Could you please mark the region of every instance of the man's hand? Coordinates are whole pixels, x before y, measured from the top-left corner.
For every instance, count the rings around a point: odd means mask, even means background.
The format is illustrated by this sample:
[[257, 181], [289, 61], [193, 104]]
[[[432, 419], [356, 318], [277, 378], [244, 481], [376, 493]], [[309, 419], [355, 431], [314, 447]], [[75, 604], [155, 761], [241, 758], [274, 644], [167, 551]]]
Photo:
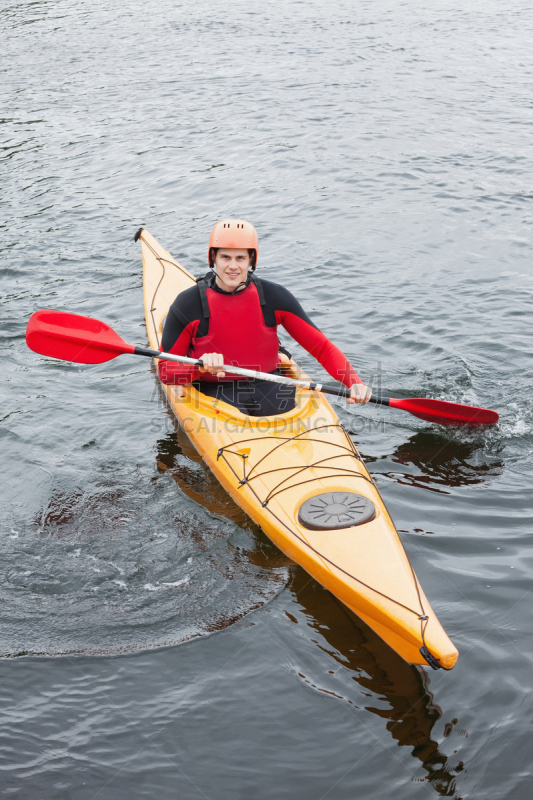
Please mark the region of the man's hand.
[[278, 361], [280, 365], [280, 366], [285, 367], [292, 366], [294, 363], [291, 358], [284, 353], [280, 352], [278, 354]]
[[349, 398], [347, 398], [347, 403], [350, 404], [358, 403], [359, 404], [364, 404], [368, 403], [372, 394], [372, 389], [364, 384], [360, 383], [361, 384], [352, 384], [351, 390], [351, 394]]
[[225, 373], [221, 368], [224, 362], [222, 354], [218, 353], [206, 353], [201, 356], [201, 360], [204, 366], [199, 368], [200, 373], [208, 372], [219, 377], [224, 377]]

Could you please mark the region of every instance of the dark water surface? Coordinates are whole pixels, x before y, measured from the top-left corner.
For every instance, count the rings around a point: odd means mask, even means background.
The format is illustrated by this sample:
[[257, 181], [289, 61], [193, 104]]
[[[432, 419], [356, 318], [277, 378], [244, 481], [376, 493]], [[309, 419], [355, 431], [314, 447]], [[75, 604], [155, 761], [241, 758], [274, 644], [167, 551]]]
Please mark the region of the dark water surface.
[[[3, 724], [0, 733], [0, 797], [86, 800], [127, 798], [364, 800], [445, 797], [525, 800], [531, 796], [533, 659], [532, 416], [532, 149], [533, 12], [527, 2], [247, 2], [56, 2], [1, 3], [1, 99], [2, 304], [0, 641]], [[233, 214], [252, 220], [260, 232], [260, 275], [281, 281], [296, 293], [317, 324], [348, 354], [364, 379], [398, 396], [430, 396], [496, 408], [501, 424], [488, 431], [444, 430], [390, 409], [338, 409], [376, 478], [430, 601], [461, 655], [451, 674], [409, 666], [274, 547], [222, 491], [178, 431], [161, 400], [150, 364], [126, 357], [105, 365], [82, 368], [36, 356], [23, 343], [30, 313], [44, 306], [96, 316], [112, 324], [128, 341], [145, 344], [140, 253], [132, 234], [142, 224], [196, 275], [205, 269], [208, 232], [216, 219]], [[312, 375], [324, 374], [298, 347], [295, 356]]]

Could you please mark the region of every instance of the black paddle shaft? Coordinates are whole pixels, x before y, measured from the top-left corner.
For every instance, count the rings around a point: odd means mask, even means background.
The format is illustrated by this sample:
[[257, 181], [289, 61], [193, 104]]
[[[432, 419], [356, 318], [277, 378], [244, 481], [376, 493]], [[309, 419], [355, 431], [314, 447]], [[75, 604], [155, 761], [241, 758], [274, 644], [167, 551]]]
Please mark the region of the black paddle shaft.
[[[134, 355], [141, 355], [153, 358], [160, 358], [164, 351], [157, 351], [145, 348], [139, 346], [135, 346]], [[203, 366], [203, 362], [199, 359], [184, 359], [184, 363], [189, 363], [192, 365]]]
[[[341, 385], [335, 386], [336, 385], [321, 384], [323, 385], [311, 383], [309, 388], [315, 388], [315, 385], [321, 391], [325, 393], [343, 397], [350, 397], [351, 392], [349, 388]], [[369, 402], [380, 405], [389, 406], [389, 399], [390, 398], [372, 395], [370, 398]]]

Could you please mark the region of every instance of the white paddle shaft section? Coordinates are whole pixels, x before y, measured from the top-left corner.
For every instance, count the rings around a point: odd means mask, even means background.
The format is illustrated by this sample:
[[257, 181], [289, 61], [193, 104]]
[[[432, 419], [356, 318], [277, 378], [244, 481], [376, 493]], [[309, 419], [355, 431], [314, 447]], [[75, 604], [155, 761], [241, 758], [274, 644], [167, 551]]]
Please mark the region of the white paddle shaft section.
[[[342, 385], [327, 385], [314, 382], [295, 379], [286, 376], [252, 370], [236, 366], [231, 366], [223, 364], [219, 369], [224, 372], [258, 380], [264, 380], [280, 384], [295, 386], [323, 392], [343, 397], [350, 397], [350, 389]], [[203, 367], [203, 363], [201, 360], [167, 353], [136, 346], [134, 350], [134, 354], [157, 358], [168, 361], [196, 366]]]
[[[226, 373], [239, 375], [253, 379], [265, 380], [281, 384], [291, 385], [315, 389], [320, 392], [322, 385], [311, 381], [303, 381], [280, 375], [277, 375], [223, 364], [220, 369]], [[157, 356], [162, 359], [196, 366], [203, 367], [203, 361], [162, 352]]]

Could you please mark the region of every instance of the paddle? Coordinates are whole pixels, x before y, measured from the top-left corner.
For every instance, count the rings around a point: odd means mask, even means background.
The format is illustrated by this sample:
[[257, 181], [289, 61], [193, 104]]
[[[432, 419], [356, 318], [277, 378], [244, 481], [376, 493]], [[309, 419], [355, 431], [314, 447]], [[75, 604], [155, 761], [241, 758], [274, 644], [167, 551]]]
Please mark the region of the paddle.
[[[27, 326], [26, 339], [28, 346], [37, 353], [59, 359], [85, 364], [104, 363], [122, 354], [139, 355], [203, 367], [203, 361], [135, 346], [127, 343], [108, 325], [98, 320], [80, 315], [50, 310], [42, 310], [33, 314]], [[447, 424], [491, 425], [497, 423], [499, 416], [495, 411], [443, 401], [417, 398], [409, 399], [386, 398], [372, 395], [370, 402], [403, 410], [423, 420]], [[274, 375], [224, 364], [223, 369], [227, 373], [284, 384], [298, 386], [342, 397], [350, 397], [350, 391], [346, 386], [321, 384], [312, 381], [296, 380], [283, 375]]]

